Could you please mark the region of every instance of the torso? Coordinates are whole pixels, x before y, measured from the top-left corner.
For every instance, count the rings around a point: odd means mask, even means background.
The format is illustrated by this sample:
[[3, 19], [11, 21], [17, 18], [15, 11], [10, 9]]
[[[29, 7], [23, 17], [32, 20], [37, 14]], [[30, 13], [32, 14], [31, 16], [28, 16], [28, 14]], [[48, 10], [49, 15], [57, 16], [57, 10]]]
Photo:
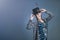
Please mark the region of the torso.
[[43, 14], [39, 13], [37, 14], [36, 14], [38, 21], [42, 22], [43, 24], [44, 22], [41, 15]]

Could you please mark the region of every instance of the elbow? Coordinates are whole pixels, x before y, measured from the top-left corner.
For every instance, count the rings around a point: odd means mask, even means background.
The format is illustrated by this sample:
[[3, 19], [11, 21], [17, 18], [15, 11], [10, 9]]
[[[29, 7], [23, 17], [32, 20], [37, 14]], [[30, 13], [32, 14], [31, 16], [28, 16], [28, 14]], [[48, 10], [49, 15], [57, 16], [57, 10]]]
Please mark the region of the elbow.
[[52, 15], [52, 18], [56, 16]]

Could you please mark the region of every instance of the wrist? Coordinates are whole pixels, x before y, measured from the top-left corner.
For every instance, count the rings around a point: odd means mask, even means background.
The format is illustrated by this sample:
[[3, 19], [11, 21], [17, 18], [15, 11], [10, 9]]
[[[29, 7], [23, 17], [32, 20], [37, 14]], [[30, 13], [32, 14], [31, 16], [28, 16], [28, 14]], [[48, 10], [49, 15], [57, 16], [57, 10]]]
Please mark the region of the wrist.
[[29, 22], [32, 22], [32, 20], [29, 20]]
[[44, 12], [47, 13], [47, 11]]
[[51, 12], [47, 11], [44, 13], [48, 14]]

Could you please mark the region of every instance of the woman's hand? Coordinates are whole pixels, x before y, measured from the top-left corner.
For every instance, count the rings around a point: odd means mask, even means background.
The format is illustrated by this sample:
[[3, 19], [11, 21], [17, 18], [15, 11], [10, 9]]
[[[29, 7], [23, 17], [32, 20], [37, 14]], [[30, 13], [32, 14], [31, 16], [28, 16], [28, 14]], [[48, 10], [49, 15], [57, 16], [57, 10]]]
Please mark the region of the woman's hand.
[[48, 10], [41, 8], [43, 9], [40, 9], [41, 12], [46, 12]]

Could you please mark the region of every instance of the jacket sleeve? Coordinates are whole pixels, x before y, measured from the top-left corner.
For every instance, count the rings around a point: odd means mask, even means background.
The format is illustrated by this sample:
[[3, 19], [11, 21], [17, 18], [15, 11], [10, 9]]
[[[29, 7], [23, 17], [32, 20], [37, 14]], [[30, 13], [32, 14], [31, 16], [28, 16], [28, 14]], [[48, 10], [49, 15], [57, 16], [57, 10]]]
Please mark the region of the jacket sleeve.
[[32, 19], [33, 21], [34, 15], [31, 15], [29, 20], [27, 24], [27, 27], [25, 27], [29, 30], [32, 28], [33, 24]]
[[27, 25], [26, 29], [30, 30], [32, 25], [32, 21], [30, 19]]
[[48, 16], [46, 19], [47, 23], [48, 22], [54, 17], [52, 13], [48, 11], [45, 13], [49, 15]]

